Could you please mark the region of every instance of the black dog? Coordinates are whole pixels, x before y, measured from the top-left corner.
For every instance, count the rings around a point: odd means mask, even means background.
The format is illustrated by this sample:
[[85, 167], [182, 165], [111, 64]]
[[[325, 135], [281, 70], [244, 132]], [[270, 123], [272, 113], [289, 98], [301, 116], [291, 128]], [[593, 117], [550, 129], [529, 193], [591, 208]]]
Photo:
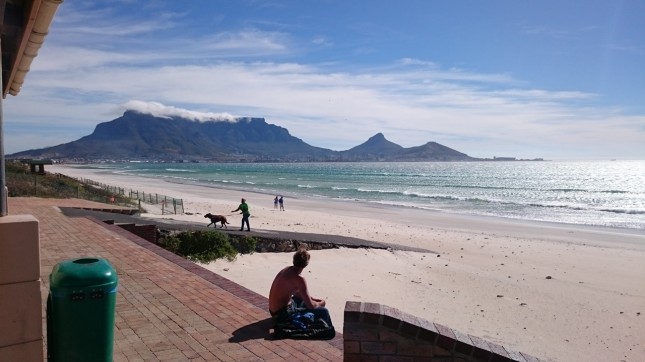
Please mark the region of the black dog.
[[207, 225], [208, 228], [212, 223], [216, 229], [217, 227], [217, 222], [221, 223], [220, 229], [221, 228], [225, 227], [227, 228], [226, 224], [229, 224], [225, 216], [221, 215], [213, 215], [210, 213], [208, 213], [204, 215], [205, 218], [209, 218], [211, 222], [211, 223]]

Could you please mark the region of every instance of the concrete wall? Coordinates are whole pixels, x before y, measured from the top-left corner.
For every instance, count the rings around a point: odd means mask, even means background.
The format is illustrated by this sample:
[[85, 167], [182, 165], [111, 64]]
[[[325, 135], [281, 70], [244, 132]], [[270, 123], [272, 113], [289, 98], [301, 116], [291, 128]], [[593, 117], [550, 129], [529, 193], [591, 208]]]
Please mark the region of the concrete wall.
[[[152, 224], [148, 225], [139, 225], [128, 223], [119, 223], [114, 225], [116, 225], [144, 239], [152, 243], [156, 244], [157, 240], [157, 226]], [[105, 223], [110, 223], [109, 221]]]
[[418, 318], [387, 306], [374, 303], [356, 302], [346, 302], [344, 314], [344, 361], [380, 362], [395, 361], [411, 362], [416, 361], [485, 362], [508, 362], [512, 361], [529, 362], [540, 362], [537, 358], [482, 339], [478, 337], [465, 334], [442, 325]]
[[30, 215], [8, 215], [0, 218], [0, 361], [43, 361], [43, 344], [41, 294], [40, 285], [40, 264], [39, 221]]

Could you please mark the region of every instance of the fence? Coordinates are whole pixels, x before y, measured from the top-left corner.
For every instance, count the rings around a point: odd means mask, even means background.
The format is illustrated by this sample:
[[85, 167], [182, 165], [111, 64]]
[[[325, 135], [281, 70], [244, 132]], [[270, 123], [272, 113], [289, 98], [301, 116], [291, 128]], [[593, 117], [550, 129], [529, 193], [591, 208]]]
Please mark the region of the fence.
[[71, 177], [58, 173], [31, 173], [23, 162], [13, 161], [6, 163], [6, 183], [9, 197], [41, 197], [76, 198], [130, 207], [138, 206], [139, 210], [144, 210], [150, 213], [173, 214], [184, 214], [183, 200], [164, 195], [143, 192], [138, 190], [129, 190], [101, 183], [88, 179]]
[[183, 200], [165, 195], [154, 193], [148, 193], [137, 190], [122, 188], [97, 182], [89, 179], [81, 178], [76, 178], [76, 180], [84, 184], [89, 185], [104, 190], [110, 194], [107, 203], [122, 204], [128, 201], [137, 201], [140, 210], [145, 209], [150, 213], [173, 214], [184, 214], [184, 205]]

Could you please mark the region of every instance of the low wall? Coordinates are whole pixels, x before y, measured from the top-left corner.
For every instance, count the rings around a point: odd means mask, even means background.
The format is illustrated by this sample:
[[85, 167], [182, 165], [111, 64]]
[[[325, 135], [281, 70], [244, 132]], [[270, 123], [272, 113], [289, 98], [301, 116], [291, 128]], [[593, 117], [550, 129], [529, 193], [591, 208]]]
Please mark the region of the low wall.
[[379, 361], [409, 361], [492, 362], [540, 362], [537, 358], [482, 339], [478, 337], [465, 334], [445, 326], [415, 317], [388, 306], [372, 303], [348, 301], [345, 306], [344, 317], [344, 361]]
[[44, 356], [43, 343], [40, 268], [40, 249], [39, 222], [33, 215], [9, 215], [0, 217], [0, 361], [42, 361]]
[[284, 240], [273, 238], [266, 238], [254, 235], [256, 242], [256, 252], [295, 252], [300, 247], [304, 247], [308, 250], [336, 249], [340, 247], [332, 243], [318, 242], [309, 242], [294, 240]]
[[127, 223], [119, 223], [114, 225], [116, 225], [144, 239], [150, 242], [155, 243], [157, 242], [157, 229], [156, 225], [151, 224], [147, 225], [138, 225]]

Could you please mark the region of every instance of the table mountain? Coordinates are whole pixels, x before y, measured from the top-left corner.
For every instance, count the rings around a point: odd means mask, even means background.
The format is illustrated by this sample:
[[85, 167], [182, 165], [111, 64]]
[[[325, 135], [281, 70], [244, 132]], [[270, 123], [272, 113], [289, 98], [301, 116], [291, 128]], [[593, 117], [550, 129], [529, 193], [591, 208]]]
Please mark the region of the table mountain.
[[122, 117], [97, 125], [93, 133], [78, 140], [52, 147], [20, 152], [6, 156], [13, 158], [48, 158], [91, 161], [102, 160], [139, 160], [162, 161], [190, 160], [220, 162], [294, 162], [317, 161], [462, 161], [475, 160], [467, 155], [433, 142], [417, 147], [405, 148], [389, 141], [380, 132], [364, 143], [346, 151], [337, 151], [311, 146], [300, 139], [291, 135], [287, 129], [267, 123], [263, 118], [238, 118], [233, 121], [198, 121], [177, 117], [159, 117], [127, 110]]

